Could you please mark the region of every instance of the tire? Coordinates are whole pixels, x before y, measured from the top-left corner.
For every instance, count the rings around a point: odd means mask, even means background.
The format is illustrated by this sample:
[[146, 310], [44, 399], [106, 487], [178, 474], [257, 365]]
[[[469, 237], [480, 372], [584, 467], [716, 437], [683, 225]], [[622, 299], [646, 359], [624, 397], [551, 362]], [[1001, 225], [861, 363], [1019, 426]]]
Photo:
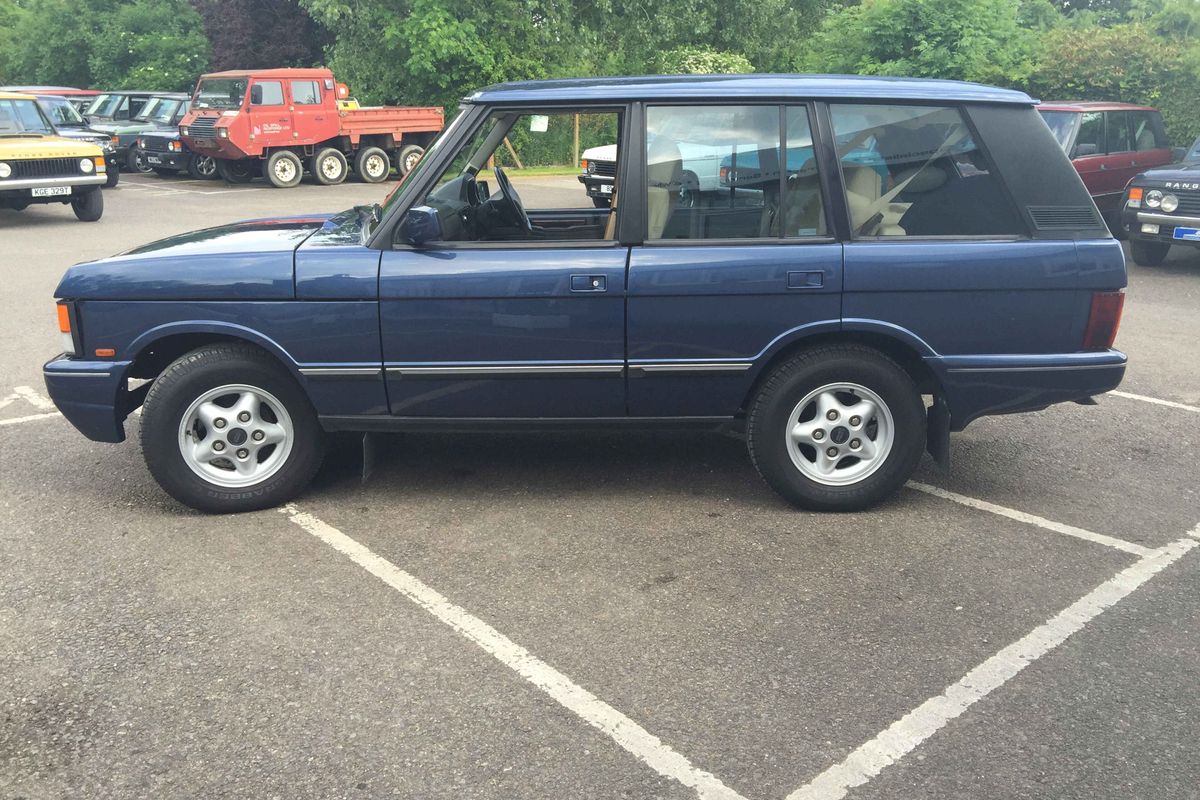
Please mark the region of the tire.
[[255, 171], [246, 160], [234, 160], [218, 159], [217, 164], [217, 173], [219, 177], [229, 184], [248, 184], [255, 176]]
[[293, 152], [286, 150], [281, 150], [273, 153], [266, 161], [266, 176], [271, 184], [277, 188], [291, 188], [297, 186], [303, 178], [303, 166], [299, 157]]
[[356, 154], [354, 166], [356, 175], [359, 180], [368, 183], [379, 183], [385, 181], [390, 174], [391, 164], [386, 152], [380, 148], [371, 146], [362, 149]]
[[1137, 265], [1149, 267], [1160, 266], [1166, 258], [1170, 248], [1170, 243], [1155, 242], [1136, 239], [1130, 239], [1130, 248], [1132, 259]]
[[[231, 513], [267, 508], [288, 501], [307, 486], [320, 467], [326, 439], [307, 396], [285, 368], [263, 352], [247, 345], [230, 343], [199, 348], [179, 358], [157, 378], [146, 396], [142, 420], [141, 446], [148, 469], [161, 487], [179, 502], [206, 513]], [[255, 415], [243, 428], [231, 407], [222, 430], [206, 427], [200, 418], [215, 419], [209, 412], [244, 401], [246, 411]], [[267, 439], [281, 435], [281, 440], [254, 446], [252, 437], [263, 432]], [[184, 456], [184, 449], [203, 451], [203, 458]], [[217, 454], [217, 443], [231, 457]], [[235, 462], [243, 464], [243, 471], [233, 468]]]
[[424, 148], [417, 145], [406, 145], [399, 150], [396, 160], [397, 171], [400, 177], [406, 176], [418, 163], [424, 152]]
[[152, 171], [152, 168], [146, 160], [145, 155], [138, 148], [134, 147], [129, 150], [126, 159], [126, 166], [130, 172], [141, 174], [146, 174]]
[[[907, 373], [896, 363], [878, 351], [858, 345], [831, 345], [804, 351], [786, 361], [768, 375], [751, 404], [747, 426], [747, 442], [752, 460], [764, 480], [791, 504], [813, 511], [858, 511], [889, 497], [909, 478], [921, 458], [926, 438], [926, 413], [919, 390]], [[867, 453], [866, 444], [879, 448], [876, 458], [857, 458], [853, 452]], [[873, 401], [876, 411], [857, 405], [863, 400]], [[833, 459], [824, 456], [832, 447], [838, 451]], [[792, 430], [805, 430], [804, 436], [793, 436]], [[824, 413], [836, 413], [838, 418], [830, 420]], [[833, 465], [822, 475], [821, 465]], [[854, 416], [853, 405], [863, 410]]]
[[106, 164], [107, 168], [106, 173], [107, 177], [103, 188], [111, 189], [118, 185], [120, 174], [119, 166], [114, 162]]
[[85, 222], [96, 222], [103, 216], [104, 203], [102, 190], [98, 187], [83, 194], [74, 196], [71, 201], [71, 207], [78, 220]]
[[611, 208], [611, 199], [608, 197], [603, 197], [595, 196], [591, 198], [595, 208]]
[[336, 185], [342, 183], [347, 177], [349, 169], [345, 156], [338, 150], [331, 147], [319, 149], [312, 157], [309, 166], [309, 170], [316, 182], [322, 185]]
[[682, 176], [680, 187], [677, 197], [677, 207], [688, 209], [694, 208], [698, 204], [700, 195], [698, 178], [692, 171], [685, 171]]
[[187, 166], [187, 172], [192, 179], [203, 180], [207, 180], [217, 178], [217, 160], [210, 156], [202, 155], [193, 155], [189, 160]]

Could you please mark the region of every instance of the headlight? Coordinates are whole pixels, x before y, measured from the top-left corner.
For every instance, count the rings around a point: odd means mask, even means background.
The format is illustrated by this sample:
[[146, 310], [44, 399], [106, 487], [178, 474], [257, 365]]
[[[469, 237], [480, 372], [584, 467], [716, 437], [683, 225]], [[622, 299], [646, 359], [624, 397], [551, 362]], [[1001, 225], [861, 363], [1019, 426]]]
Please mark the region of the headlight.
[[1163, 199], [1163, 193], [1158, 190], [1153, 190], [1145, 194], [1144, 204], [1150, 208], [1158, 208], [1161, 206]]
[[0, 179], [7, 178], [11, 175], [12, 171], [11, 167], [8, 163], [0, 162]]
[[92, 160], [87, 158], [80, 159], [79, 166], [80, 170], [85, 173], [93, 173], [95, 166]]
[[588, 174], [594, 174], [596, 170], [596, 165], [595, 161], [586, 161], [586, 167]]
[[189, 134], [189, 128], [185, 126], [184, 126], [180, 128], [180, 131], [183, 136], [188, 136]]
[[1163, 196], [1161, 203], [1161, 210], [1168, 213], [1172, 213], [1177, 210], [1179, 203], [1178, 197], [1169, 193]]
[[145, 140], [140, 138], [136, 140], [136, 147], [140, 149], [145, 149]]
[[221, 138], [227, 139], [229, 137], [229, 133], [227, 128], [222, 127], [217, 129], [217, 135]]

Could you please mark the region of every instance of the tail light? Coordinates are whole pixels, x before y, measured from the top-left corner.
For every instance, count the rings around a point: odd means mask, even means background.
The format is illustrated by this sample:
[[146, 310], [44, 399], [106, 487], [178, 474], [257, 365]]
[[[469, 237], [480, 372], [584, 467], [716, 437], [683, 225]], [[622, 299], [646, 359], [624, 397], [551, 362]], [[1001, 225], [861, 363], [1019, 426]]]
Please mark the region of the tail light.
[[1092, 297], [1091, 307], [1083, 341], [1083, 350], [1088, 351], [1099, 351], [1111, 348], [1115, 340], [1121, 319], [1125, 295], [1122, 290], [1112, 292], [1095, 292]]

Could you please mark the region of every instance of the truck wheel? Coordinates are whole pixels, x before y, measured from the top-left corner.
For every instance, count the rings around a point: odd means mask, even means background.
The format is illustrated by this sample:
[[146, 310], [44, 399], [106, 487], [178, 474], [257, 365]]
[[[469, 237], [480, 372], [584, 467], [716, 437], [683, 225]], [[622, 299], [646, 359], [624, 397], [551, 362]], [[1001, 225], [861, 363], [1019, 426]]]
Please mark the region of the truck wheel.
[[262, 352], [242, 344], [221, 344], [194, 350], [175, 361], [155, 381], [145, 399], [141, 436], [143, 455], [153, 477], [166, 492], [184, 504], [205, 512], [224, 513], [254, 510], [284, 503], [310, 483], [322, 460], [326, 440], [315, 413], [303, 390], [282, 366]]
[[217, 161], [217, 174], [226, 182], [232, 184], [247, 184], [254, 178], [254, 171], [250, 164], [243, 160], [228, 160], [222, 159]]
[[926, 435], [926, 415], [921, 395], [910, 377], [893, 360], [870, 348], [854, 345], [819, 347], [793, 356], [769, 375], [751, 404], [747, 427], [748, 446], [753, 463], [769, 485], [795, 506], [818, 511], [853, 511], [863, 509], [891, 495], [909, 478], [923, 452]]
[[127, 155], [127, 165], [130, 171], [135, 173], [146, 174], [152, 171], [152, 168], [147, 161], [144, 153], [139, 149], [135, 147], [130, 149]]
[[344, 181], [348, 173], [348, 165], [345, 157], [338, 149], [328, 147], [317, 151], [312, 157], [309, 169], [316, 181], [323, 185], [337, 185]]
[[1153, 267], [1161, 265], [1168, 254], [1170, 247], [1169, 243], [1154, 242], [1136, 239], [1130, 239], [1130, 246], [1132, 261], [1141, 266]]
[[187, 167], [187, 172], [192, 178], [202, 180], [215, 178], [217, 174], [217, 160], [210, 156], [200, 155], [193, 155], [189, 161]]
[[103, 187], [111, 189], [118, 185], [120, 173], [119, 167], [115, 161], [110, 161], [106, 163], [106, 181]]
[[98, 187], [83, 194], [74, 196], [71, 201], [71, 207], [78, 220], [85, 222], [92, 222], [97, 221], [102, 217], [104, 206], [102, 190]]
[[275, 151], [266, 161], [266, 175], [271, 184], [278, 188], [290, 188], [298, 185], [303, 177], [303, 167], [299, 158], [295, 153], [285, 150]]
[[379, 148], [374, 146], [361, 149], [358, 153], [355, 160], [355, 171], [360, 181], [368, 183], [379, 183], [387, 179], [391, 168], [391, 164], [386, 152]]
[[397, 170], [401, 178], [405, 176], [417, 165], [424, 153], [424, 149], [417, 145], [407, 145], [400, 149], [397, 158]]

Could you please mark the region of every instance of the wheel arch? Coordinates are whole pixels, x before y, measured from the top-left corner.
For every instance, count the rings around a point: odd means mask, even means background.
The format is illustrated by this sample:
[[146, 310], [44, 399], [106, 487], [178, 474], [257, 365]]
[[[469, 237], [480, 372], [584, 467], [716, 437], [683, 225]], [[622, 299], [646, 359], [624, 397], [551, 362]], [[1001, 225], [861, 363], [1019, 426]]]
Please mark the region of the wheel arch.
[[258, 331], [229, 323], [191, 321], [167, 324], [146, 331], [131, 343], [128, 350], [133, 356], [126, 375], [131, 378], [152, 380], [178, 358], [191, 351], [207, 345], [223, 343], [235, 343], [251, 345], [279, 362], [299, 381], [300, 377], [296, 362], [281, 345]]

